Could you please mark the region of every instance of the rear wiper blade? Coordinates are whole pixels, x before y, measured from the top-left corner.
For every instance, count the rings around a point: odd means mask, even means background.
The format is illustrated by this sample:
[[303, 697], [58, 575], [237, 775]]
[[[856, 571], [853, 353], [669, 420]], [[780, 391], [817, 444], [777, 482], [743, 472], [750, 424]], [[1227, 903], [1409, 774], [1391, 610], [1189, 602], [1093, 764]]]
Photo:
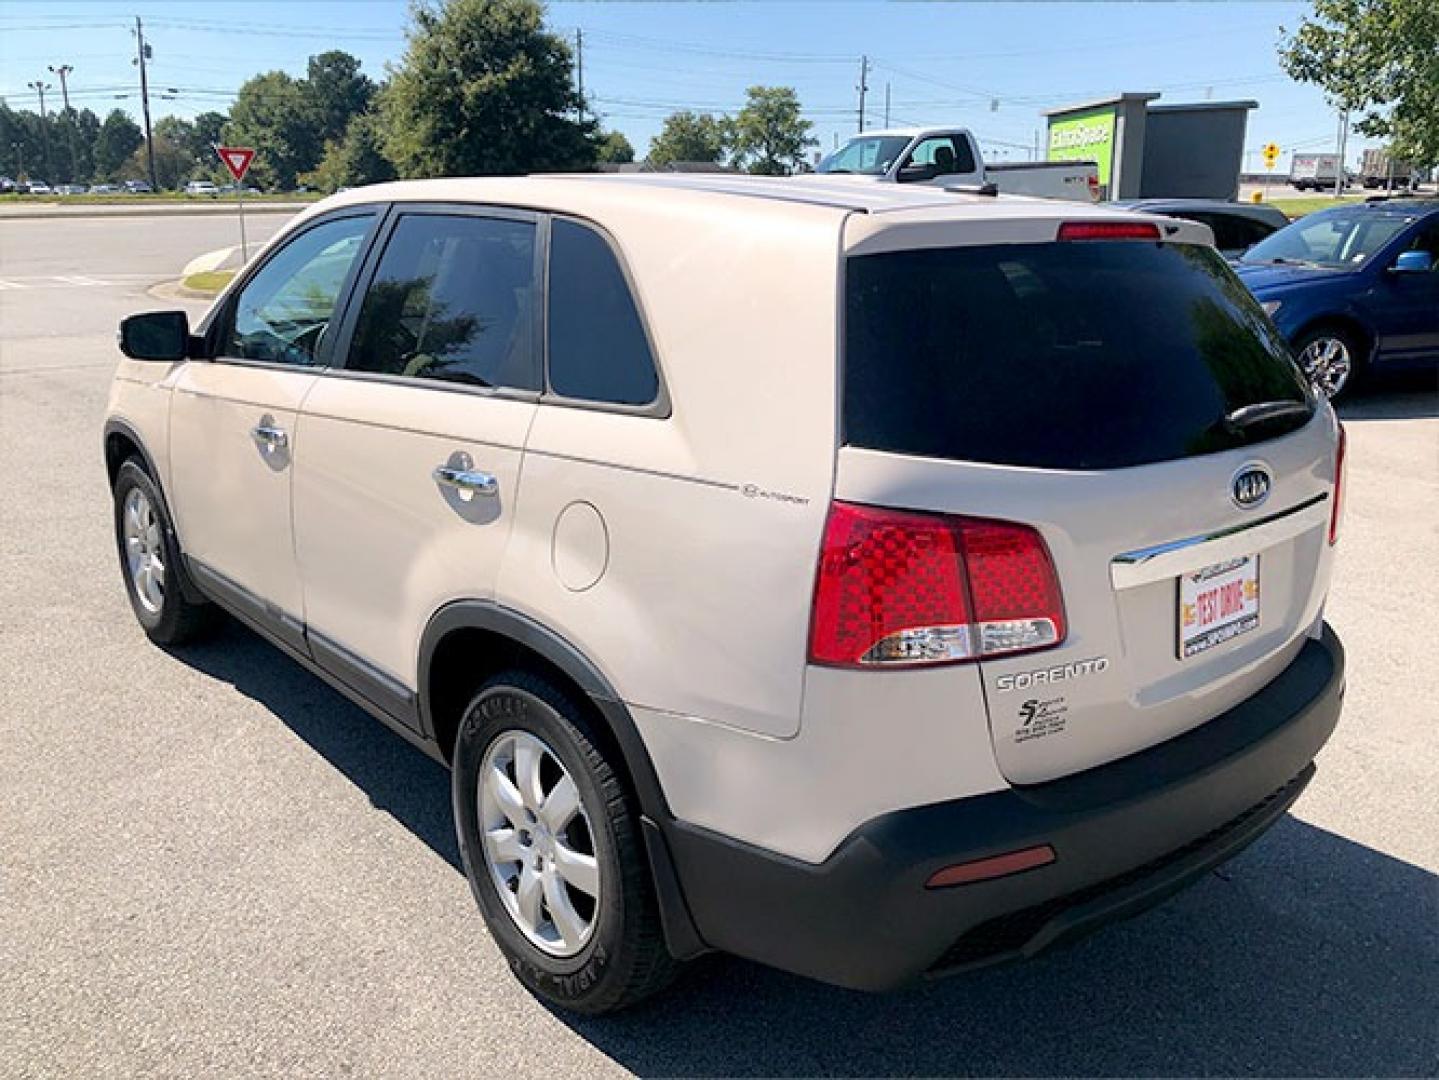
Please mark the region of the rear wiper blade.
[[1224, 424], [1233, 429], [1242, 429], [1252, 426], [1291, 416], [1308, 418], [1311, 414], [1310, 407], [1302, 401], [1282, 400], [1276, 401], [1255, 403], [1236, 408], [1225, 415]]

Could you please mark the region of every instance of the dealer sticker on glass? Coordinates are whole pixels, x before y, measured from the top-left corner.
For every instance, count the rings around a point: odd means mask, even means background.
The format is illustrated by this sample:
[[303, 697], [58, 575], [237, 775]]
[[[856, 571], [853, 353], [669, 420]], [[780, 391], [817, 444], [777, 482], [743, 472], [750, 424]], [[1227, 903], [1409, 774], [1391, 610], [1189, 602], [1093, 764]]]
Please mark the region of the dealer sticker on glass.
[[1183, 575], [1179, 578], [1178, 653], [1180, 659], [1187, 659], [1255, 629], [1259, 624], [1259, 556], [1253, 555], [1232, 560]]

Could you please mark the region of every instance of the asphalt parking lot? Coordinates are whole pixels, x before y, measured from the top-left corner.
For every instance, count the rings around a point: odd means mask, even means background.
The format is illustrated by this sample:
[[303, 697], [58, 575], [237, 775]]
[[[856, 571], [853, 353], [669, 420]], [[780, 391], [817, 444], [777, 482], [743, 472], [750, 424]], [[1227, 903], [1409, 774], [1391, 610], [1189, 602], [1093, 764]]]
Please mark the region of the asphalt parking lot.
[[[1435, 1075], [1439, 1069], [1439, 666], [1434, 659], [1439, 590], [1439, 397], [1427, 383], [1390, 386], [1346, 409], [1351, 451], [1349, 509], [1329, 615], [1348, 649], [1350, 681], [1345, 714], [1315, 781], [1287, 819], [1249, 851], [1164, 907], [1040, 961], [880, 998], [838, 991], [731, 959], [707, 960], [658, 1003], [609, 1020], [576, 1020], [546, 1011], [514, 983], [474, 909], [451, 834], [446, 773], [248, 633], [232, 626], [214, 642], [168, 653], [148, 645], [125, 603], [113, 549], [99, 434], [120, 316], [161, 303], [146, 293], [196, 253], [236, 242], [228, 218], [80, 218], [0, 222], [0, 460], [4, 473], [0, 622], [0, 1076], [467, 1075], [1089, 1074]], [[251, 216], [250, 238], [272, 233], [282, 216]]]

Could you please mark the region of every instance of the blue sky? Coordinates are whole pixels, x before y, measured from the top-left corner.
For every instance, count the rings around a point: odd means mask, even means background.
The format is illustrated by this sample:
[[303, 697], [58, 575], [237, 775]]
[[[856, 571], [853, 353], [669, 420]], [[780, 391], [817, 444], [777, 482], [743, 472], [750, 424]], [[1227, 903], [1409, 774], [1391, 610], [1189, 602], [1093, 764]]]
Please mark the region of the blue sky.
[[[1030, 156], [1043, 109], [1122, 91], [1161, 91], [1161, 102], [1252, 99], [1261, 104], [1250, 120], [1247, 150], [1271, 140], [1287, 151], [1333, 149], [1337, 120], [1317, 89], [1288, 81], [1275, 60], [1280, 27], [1295, 27], [1308, 4], [1289, 2], [1137, 3], [910, 3], [824, 2], [676, 3], [552, 2], [547, 9], [551, 27], [571, 37], [583, 30], [585, 91], [607, 126], [625, 132], [641, 154], [667, 114], [678, 107], [731, 112], [743, 104], [745, 87], [757, 83], [794, 85], [823, 149], [855, 131], [860, 56], [871, 57], [866, 126], [882, 123], [888, 86], [892, 123], [963, 123], [982, 137], [987, 155], [999, 159]], [[47, 68], [69, 63], [72, 103], [100, 112], [119, 106], [139, 115], [132, 31], [136, 14], [143, 18], [152, 48], [152, 113], [185, 116], [226, 105], [247, 75], [276, 68], [299, 74], [310, 54], [338, 47], [357, 55], [374, 78], [404, 53], [405, 0], [187, 0], [181, 4], [143, 0], [0, 0], [0, 93], [13, 107], [36, 108], [36, 95], [24, 85], [40, 78], [55, 85], [46, 102], [60, 104], [59, 81]], [[1351, 159], [1369, 142], [1350, 136]], [[1258, 168], [1257, 153], [1245, 165]]]

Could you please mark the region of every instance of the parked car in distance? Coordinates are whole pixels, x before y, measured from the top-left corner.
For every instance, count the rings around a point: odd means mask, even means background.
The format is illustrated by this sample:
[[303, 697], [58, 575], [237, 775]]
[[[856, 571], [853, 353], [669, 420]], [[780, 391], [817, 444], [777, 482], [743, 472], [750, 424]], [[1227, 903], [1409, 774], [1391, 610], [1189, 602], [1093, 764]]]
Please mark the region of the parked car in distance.
[[1338, 398], [1352, 391], [1369, 371], [1434, 368], [1439, 365], [1439, 199], [1373, 197], [1362, 204], [1342, 206], [1304, 216], [1243, 254], [1237, 265], [1237, 272], [1293, 347], [1302, 369], [1328, 396]]
[[144, 194], [153, 193], [153, 189], [148, 182], [141, 180], [128, 180], [123, 183], [124, 192], [131, 194]]
[[368, 186], [308, 207], [242, 270], [193, 331], [184, 311], [138, 314], [124, 320], [103, 438], [123, 585], [143, 631], [164, 646], [199, 635], [219, 609], [231, 613], [450, 769], [459, 853], [486, 924], [518, 979], [549, 1003], [590, 1014], [616, 1010], [662, 988], [682, 960], [720, 949], [854, 989], [881, 989], [1027, 956], [1157, 902], [1240, 850], [1277, 821], [1308, 783], [1341, 709], [1344, 652], [1323, 617], [1342, 505], [1343, 430], [1198, 224], [1056, 201], [751, 176], [634, 174], [416, 181]]
[[1110, 202], [1110, 206], [1179, 218], [1207, 225], [1213, 231], [1215, 247], [1227, 258], [1233, 258], [1289, 223], [1290, 219], [1280, 210], [1270, 205], [1203, 199], [1139, 199]]
[[25, 186], [26, 193], [34, 195], [49, 195], [54, 194], [53, 190], [49, 184], [40, 180], [30, 180]]
[[4, 194], [13, 193], [16, 189], [16, 182], [13, 178], [6, 176], [0, 176], [0, 194]]
[[87, 189], [86, 185], [73, 183], [60, 184], [53, 190], [56, 195], [66, 196], [82, 195], [87, 193]]
[[1089, 202], [1097, 201], [1100, 191], [1098, 165], [1091, 161], [1034, 161], [997, 164], [986, 162], [973, 135], [965, 128], [911, 127], [861, 132], [820, 161], [814, 173], [822, 177], [853, 177], [869, 181], [954, 187], [993, 185], [999, 192]]
[[120, 188], [117, 185], [109, 183], [92, 184], [88, 190], [89, 194], [113, 194], [119, 192]]
[[189, 180], [184, 189], [184, 194], [188, 196], [214, 196], [219, 194], [219, 189], [211, 180]]

